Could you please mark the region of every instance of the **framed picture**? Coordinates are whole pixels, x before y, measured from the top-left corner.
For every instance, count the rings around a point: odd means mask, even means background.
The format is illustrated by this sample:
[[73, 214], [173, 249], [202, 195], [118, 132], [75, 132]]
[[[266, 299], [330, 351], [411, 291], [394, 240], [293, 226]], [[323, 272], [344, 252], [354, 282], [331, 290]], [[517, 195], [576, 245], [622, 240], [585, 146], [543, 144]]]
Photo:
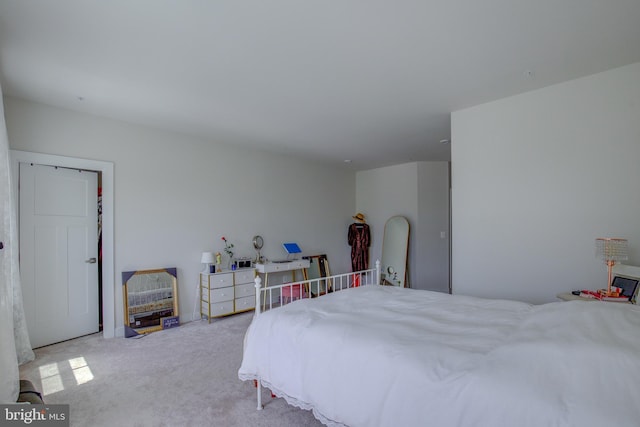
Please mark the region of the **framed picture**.
[[618, 287], [622, 289], [621, 295], [623, 295], [631, 299], [636, 294], [636, 290], [638, 286], [638, 279], [623, 277], [619, 276], [615, 276], [612, 282], [611, 286]]
[[124, 312], [125, 337], [131, 337], [179, 325], [177, 282], [177, 268], [164, 268], [161, 269], [122, 272]]
[[310, 291], [312, 296], [317, 296], [322, 295], [328, 292], [332, 292], [332, 284], [330, 279], [324, 279], [330, 275], [328, 259], [326, 254], [320, 254], [322, 255], [304, 256], [303, 259], [308, 259], [310, 263], [310, 267], [303, 270], [304, 280], [313, 280], [309, 285], [311, 289], [307, 289], [308, 293]]

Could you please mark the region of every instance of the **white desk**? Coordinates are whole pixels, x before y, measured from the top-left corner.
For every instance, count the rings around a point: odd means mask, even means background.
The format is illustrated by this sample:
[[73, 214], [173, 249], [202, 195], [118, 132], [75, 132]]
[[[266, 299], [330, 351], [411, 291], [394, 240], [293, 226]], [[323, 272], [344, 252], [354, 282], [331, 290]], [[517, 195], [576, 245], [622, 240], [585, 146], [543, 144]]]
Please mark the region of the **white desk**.
[[256, 263], [255, 268], [258, 273], [265, 275], [264, 286], [268, 286], [267, 282], [268, 274], [271, 273], [280, 273], [287, 272], [291, 271], [292, 275], [292, 281], [295, 281], [295, 272], [298, 270], [302, 270], [310, 267], [310, 261], [307, 259], [302, 259], [298, 260], [293, 260], [288, 262], [282, 263], [274, 263], [270, 262], [266, 263]]
[[[268, 287], [268, 277], [270, 273], [282, 273], [291, 272], [291, 281], [296, 282], [296, 271], [299, 270], [303, 273], [301, 281], [305, 279], [303, 269], [310, 268], [310, 263], [309, 259], [301, 259], [282, 263], [274, 263], [270, 262], [266, 263], [256, 263], [255, 265], [256, 273], [264, 275], [263, 287]], [[265, 291], [263, 301], [263, 309], [266, 303], [266, 293]]]

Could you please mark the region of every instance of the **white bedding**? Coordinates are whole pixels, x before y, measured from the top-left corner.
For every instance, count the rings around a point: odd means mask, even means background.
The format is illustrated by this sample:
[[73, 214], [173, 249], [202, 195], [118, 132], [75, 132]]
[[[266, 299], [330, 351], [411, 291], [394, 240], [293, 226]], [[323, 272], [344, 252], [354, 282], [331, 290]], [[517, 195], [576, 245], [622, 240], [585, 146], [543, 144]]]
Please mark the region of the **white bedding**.
[[481, 426], [496, 427], [529, 426], [533, 427], [554, 426], [598, 427], [605, 426], [640, 426], [640, 307], [626, 304], [575, 301], [553, 303], [537, 306], [505, 300], [492, 300], [373, 285], [345, 290], [310, 300], [302, 300], [261, 314], [253, 320], [246, 334], [243, 361], [238, 374], [241, 380], [257, 379], [292, 405], [311, 410], [326, 425], [371, 426]]

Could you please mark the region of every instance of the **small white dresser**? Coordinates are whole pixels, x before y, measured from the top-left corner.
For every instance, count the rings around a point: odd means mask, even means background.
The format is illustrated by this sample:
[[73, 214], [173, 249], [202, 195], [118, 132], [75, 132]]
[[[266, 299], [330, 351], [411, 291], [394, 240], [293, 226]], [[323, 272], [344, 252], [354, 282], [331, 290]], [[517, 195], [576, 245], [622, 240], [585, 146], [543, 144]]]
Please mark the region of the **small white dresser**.
[[210, 323], [211, 318], [229, 315], [254, 309], [255, 307], [255, 286], [254, 288], [255, 269], [251, 268], [246, 268], [233, 271], [229, 270], [224, 270], [217, 273], [200, 273], [200, 310], [201, 318], [206, 317]]

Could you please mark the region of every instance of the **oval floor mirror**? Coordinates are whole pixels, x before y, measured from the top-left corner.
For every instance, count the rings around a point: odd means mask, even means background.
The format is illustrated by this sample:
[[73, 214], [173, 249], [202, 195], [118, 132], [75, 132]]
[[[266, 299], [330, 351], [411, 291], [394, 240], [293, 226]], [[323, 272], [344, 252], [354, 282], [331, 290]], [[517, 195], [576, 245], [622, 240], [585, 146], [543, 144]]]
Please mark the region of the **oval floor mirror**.
[[408, 220], [402, 216], [394, 216], [387, 220], [384, 230], [382, 249], [382, 258], [381, 262], [382, 274], [382, 284], [386, 285], [402, 287], [408, 287], [407, 276], [407, 262], [409, 238], [410, 226]]

